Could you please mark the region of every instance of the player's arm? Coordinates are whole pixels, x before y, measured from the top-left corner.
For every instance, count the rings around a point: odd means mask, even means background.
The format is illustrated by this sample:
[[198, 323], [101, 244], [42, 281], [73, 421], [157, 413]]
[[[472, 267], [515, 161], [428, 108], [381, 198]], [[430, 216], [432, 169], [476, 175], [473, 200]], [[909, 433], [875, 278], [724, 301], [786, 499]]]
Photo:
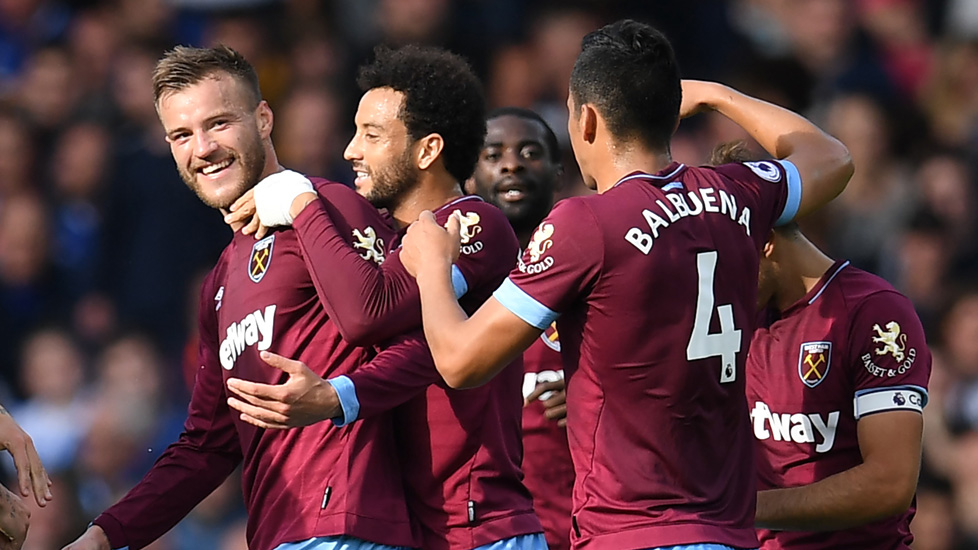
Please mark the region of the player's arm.
[[[360, 255], [383, 254], [385, 246], [393, 234], [375, 208], [347, 187], [339, 184], [327, 184], [319, 187], [322, 199], [315, 193], [309, 180], [292, 171], [290, 178], [267, 178], [256, 186], [253, 196], [246, 194], [231, 207], [234, 212], [224, 220], [229, 223], [253, 220], [252, 216], [260, 217], [263, 225], [292, 225], [298, 238], [304, 261], [327, 311], [346, 341], [359, 346], [375, 345], [417, 326], [420, 321], [418, 290], [412, 278], [398, 266], [395, 253], [381, 264]], [[355, 249], [351, 243], [353, 227], [364, 232], [367, 227], [373, 228], [374, 234], [363, 234], [362, 249]]]
[[263, 384], [234, 378], [228, 380], [227, 385], [233, 395], [229, 399], [229, 405], [241, 414], [240, 418], [258, 427], [268, 429], [281, 429], [306, 426], [329, 419], [340, 426], [387, 411], [409, 400], [440, 379], [420, 331], [401, 336], [386, 344], [383, 350], [368, 363], [356, 369], [353, 373], [325, 380], [299, 361], [291, 360], [270, 352], [262, 352], [261, 358], [272, 367], [280, 369], [290, 377], [283, 383], [276, 385]]
[[756, 526], [767, 529], [812, 531], [835, 530], [862, 525], [901, 513], [909, 507], [915, 492], [921, 457], [922, 415], [915, 411], [898, 410], [868, 415], [859, 420], [857, 426], [857, 438], [864, 463], [806, 486], [760, 491], [757, 496]]
[[421, 298], [424, 332], [438, 371], [452, 388], [474, 387], [485, 383], [530, 345], [543, 329], [530, 324], [505, 307], [495, 297], [488, 299], [470, 319], [458, 304], [452, 284], [451, 267], [459, 252], [459, 221], [454, 215], [450, 220], [447, 231], [436, 223], [433, 214], [426, 212], [408, 230], [402, 249], [402, 259], [409, 272], [416, 276]]
[[786, 109], [743, 94], [719, 83], [690, 80], [683, 80], [682, 85], [683, 97], [680, 115], [686, 117], [704, 111], [713, 110], [728, 118], [748, 132], [767, 152], [776, 158], [788, 161], [797, 168], [802, 184], [802, 191], [796, 217], [802, 217], [827, 203], [843, 191], [853, 173], [854, 167], [848, 150], [841, 142], [824, 132], [805, 118]]
[[90, 528], [65, 550], [105, 550], [128, 547], [133, 550], [147, 546], [174, 526], [233, 472], [242, 459], [238, 436], [226, 403], [222, 372], [217, 353], [217, 322], [213, 297], [216, 291], [212, 275], [206, 280], [201, 293], [199, 325], [200, 330], [199, 365], [184, 431], [177, 442], [170, 445], [140, 482], [121, 500], [97, 517]]

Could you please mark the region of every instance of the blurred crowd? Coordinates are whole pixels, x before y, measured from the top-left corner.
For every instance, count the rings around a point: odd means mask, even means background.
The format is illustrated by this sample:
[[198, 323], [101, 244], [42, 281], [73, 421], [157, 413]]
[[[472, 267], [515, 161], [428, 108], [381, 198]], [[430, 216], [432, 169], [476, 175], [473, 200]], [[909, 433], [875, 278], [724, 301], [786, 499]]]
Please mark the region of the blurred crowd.
[[[803, 228], [827, 253], [884, 276], [915, 302], [935, 357], [925, 424], [924, 467], [918, 489], [915, 550], [978, 549], [978, 283], [978, 186], [978, 0], [589, 0], [0, 0], [0, 350], [0, 400], [32, 437], [55, 482], [55, 501], [35, 513], [26, 549], [56, 549], [80, 534], [90, 519], [125, 493], [180, 431], [194, 371], [194, 310], [199, 281], [232, 235], [218, 214], [200, 203], [178, 177], [153, 106], [150, 73], [157, 58], [174, 44], [228, 45], [246, 55], [259, 70], [264, 95], [277, 115], [273, 137], [282, 163], [292, 169], [349, 183], [354, 175], [342, 158], [358, 97], [354, 73], [375, 45], [415, 42], [445, 46], [467, 57], [484, 80], [490, 105], [531, 107], [551, 122], [565, 146], [564, 194], [585, 193], [565, 139], [567, 82], [583, 34], [611, 20], [626, 16], [657, 24], [674, 43], [685, 77], [717, 80], [807, 115], [850, 147], [857, 169], [846, 192], [828, 208], [803, 221]], [[244, 549], [244, 526], [237, 479], [231, 479], [153, 549]], [[747, 137], [721, 117], [702, 116], [682, 123], [672, 149], [676, 160], [704, 164], [715, 144]]]

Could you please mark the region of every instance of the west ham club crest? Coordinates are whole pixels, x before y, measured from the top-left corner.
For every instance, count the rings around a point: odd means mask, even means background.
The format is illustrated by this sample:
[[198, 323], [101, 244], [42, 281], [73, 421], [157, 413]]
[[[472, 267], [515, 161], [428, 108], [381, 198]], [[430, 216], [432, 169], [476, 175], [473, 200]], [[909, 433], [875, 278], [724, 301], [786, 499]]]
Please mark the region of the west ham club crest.
[[271, 235], [262, 239], [254, 244], [249, 260], [248, 271], [249, 278], [255, 283], [259, 283], [267, 272], [271, 262], [275, 235]]
[[810, 388], [814, 388], [824, 380], [829, 370], [831, 362], [831, 353], [832, 343], [827, 341], [821, 341], [819, 342], [806, 342], [801, 345], [800, 350], [798, 369], [798, 373], [802, 382]]

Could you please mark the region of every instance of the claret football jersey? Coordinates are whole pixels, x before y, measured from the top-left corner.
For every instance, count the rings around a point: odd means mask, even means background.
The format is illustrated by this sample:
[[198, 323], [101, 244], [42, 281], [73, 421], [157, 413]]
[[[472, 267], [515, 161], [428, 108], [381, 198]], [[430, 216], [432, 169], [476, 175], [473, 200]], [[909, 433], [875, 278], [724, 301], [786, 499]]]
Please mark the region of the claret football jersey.
[[[344, 377], [352, 391], [337, 390], [345, 411], [356, 410], [356, 415], [344, 415], [341, 425], [394, 409], [394, 423], [410, 508], [421, 524], [424, 548], [432, 550], [468, 549], [521, 535], [542, 532], [542, 526], [533, 511], [532, 500], [521, 480], [522, 441], [520, 436], [522, 361], [517, 359], [489, 383], [469, 390], [448, 389], [431, 362], [425, 369], [403, 368], [364, 368]], [[328, 310], [342, 331], [365, 343], [378, 343], [384, 338], [421, 329], [420, 295], [416, 283], [399, 261], [399, 238], [369, 239], [355, 238], [353, 247], [341, 237], [330, 214], [318, 202], [297, 215], [294, 225], [314, 279], [319, 281]], [[488, 298], [510, 270], [519, 251], [519, 242], [502, 211], [474, 195], [456, 198], [433, 212], [437, 222], [443, 225], [456, 210], [461, 216], [461, 253], [453, 269], [453, 282], [460, 304], [471, 314]], [[380, 267], [369, 258], [384, 255]], [[413, 384], [416, 391], [403, 391], [404, 384]]]
[[633, 173], [602, 194], [562, 200], [536, 230], [518, 265], [494, 296], [505, 307], [541, 331], [557, 320], [567, 384], [569, 442], [576, 473], [573, 501], [572, 542], [575, 548], [640, 548], [710, 542], [751, 549], [757, 545], [753, 524], [755, 497], [752, 439], [744, 396], [744, 366], [754, 321], [759, 251], [777, 220], [791, 220], [800, 201], [798, 171], [788, 162], [764, 161], [699, 168], [674, 163], [657, 174]]
[[[857, 422], [866, 415], [905, 410], [920, 412], [926, 403], [931, 360], [921, 325], [910, 301], [881, 278], [837, 261], [805, 297], [758, 328], [754, 335], [747, 364], [747, 396], [753, 433], [757, 443], [758, 490], [806, 485], [861, 464], [862, 460], [857, 437]], [[761, 529], [758, 533], [764, 548], [814, 549], [821, 548], [908, 549], [912, 538], [909, 528], [913, 507], [905, 512], [864, 526], [832, 532], [775, 532]]]
[[[537, 399], [523, 406], [523, 463], [524, 483], [532, 495], [534, 508], [544, 528], [548, 545], [551, 550], [565, 550], [570, 548], [571, 514], [571, 496], [574, 480], [574, 472], [569, 450], [566, 428], [558, 425], [557, 421], [545, 417], [544, 402], [552, 396], [552, 392], [545, 392]], [[523, 388], [523, 398], [529, 397], [539, 384], [560, 380], [564, 375], [560, 354], [560, 338], [555, 326], [551, 325], [523, 354], [524, 369]]]
[[[249, 549], [270, 550], [285, 542], [295, 542], [321, 536], [346, 535], [387, 545], [416, 546], [418, 536], [409, 518], [390, 416], [378, 416], [345, 428], [324, 421], [301, 429], [264, 430], [242, 421], [227, 404], [226, 380], [233, 377], [269, 384], [281, 384], [287, 375], [261, 361], [260, 352], [266, 350], [299, 360], [324, 377], [349, 374], [375, 358], [376, 351], [345, 343], [327, 314], [304, 263], [295, 231], [279, 228], [260, 240], [237, 232], [202, 287], [199, 318], [200, 336], [199, 366], [184, 432], [164, 453], [140, 483], [128, 495], [94, 521], [104, 529], [114, 547], [140, 548], [162, 535], [230, 474], [239, 461], [242, 465], [242, 486], [247, 512]], [[345, 233], [366, 231], [370, 225], [356, 221], [377, 219], [376, 211], [345, 186], [318, 182], [317, 187]], [[383, 354], [400, 364], [418, 359], [394, 347]]]

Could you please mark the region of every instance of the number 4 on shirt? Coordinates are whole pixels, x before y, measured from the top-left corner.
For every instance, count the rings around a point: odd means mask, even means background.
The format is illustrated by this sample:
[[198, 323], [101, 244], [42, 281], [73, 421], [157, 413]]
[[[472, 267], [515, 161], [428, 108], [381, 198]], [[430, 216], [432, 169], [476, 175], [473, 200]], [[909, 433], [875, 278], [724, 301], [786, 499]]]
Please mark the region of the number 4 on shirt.
[[717, 251], [697, 253], [698, 291], [693, 329], [687, 347], [687, 360], [696, 360], [719, 356], [722, 361], [720, 383], [730, 383], [736, 380], [736, 354], [741, 350], [741, 330], [736, 328], [733, 317], [733, 310], [730, 304], [719, 305], [716, 309], [720, 323], [720, 333], [709, 333], [710, 323], [714, 308], [714, 276], [717, 259]]

